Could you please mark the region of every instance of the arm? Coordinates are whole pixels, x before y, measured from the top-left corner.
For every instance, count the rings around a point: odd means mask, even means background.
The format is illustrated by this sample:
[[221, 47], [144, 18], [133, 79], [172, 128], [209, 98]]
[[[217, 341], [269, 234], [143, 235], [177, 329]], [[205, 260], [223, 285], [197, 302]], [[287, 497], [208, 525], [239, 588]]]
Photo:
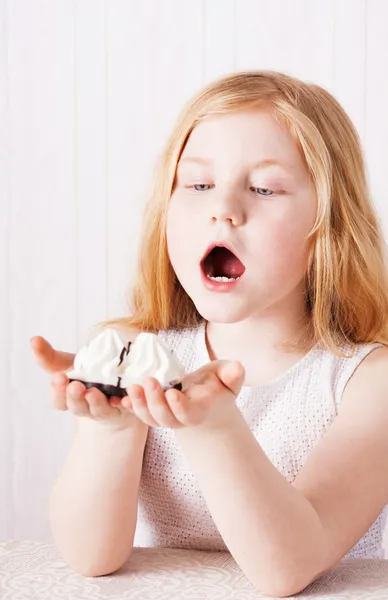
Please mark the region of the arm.
[[255, 439], [239, 412], [226, 424], [220, 428], [184, 427], [175, 431], [177, 440], [191, 463], [213, 518], [231, 553], [249, 579], [264, 592], [271, 595], [286, 596], [297, 593], [346, 554], [368, 529], [388, 501], [388, 400], [388, 349], [382, 347], [370, 354], [356, 371], [346, 388], [340, 413], [323, 439], [314, 450], [293, 484], [288, 483], [270, 462]]
[[[149, 428], [125, 409], [125, 400], [111, 398], [110, 404], [102, 393], [94, 389], [87, 391], [80, 382], [69, 383], [64, 372], [73, 366], [74, 355], [56, 350], [43, 338], [36, 337], [30, 340], [36, 361], [46, 372], [54, 374], [51, 385], [52, 403], [57, 410], [69, 410], [76, 415], [77, 431], [68, 458], [50, 497], [50, 519], [54, 538], [62, 554], [75, 570], [85, 575], [94, 576], [106, 574], [116, 570], [124, 563], [131, 553], [136, 524], [139, 484], [144, 448]], [[134, 330], [123, 329], [132, 342], [138, 333]]]
[[136, 525], [138, 498], [138, 492], [144, 448], [147, 436], [148, 427], [136, 419], [133, 425], [120, 428], [113, 428], [104, 423], [85, 418], [80, 418], [72, 447], [62, 472], [53, 490], [50, 500], [50, 518], [54, 539], [62, 554], [74, 570], [86, 576], [97, 576], [110, 573], [121, 567], [131, 554]]

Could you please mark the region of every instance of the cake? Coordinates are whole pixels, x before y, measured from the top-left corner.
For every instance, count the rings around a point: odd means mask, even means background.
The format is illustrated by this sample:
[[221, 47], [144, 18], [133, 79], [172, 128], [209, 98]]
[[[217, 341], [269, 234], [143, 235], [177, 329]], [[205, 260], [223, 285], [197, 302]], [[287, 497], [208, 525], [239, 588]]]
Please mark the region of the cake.
[[88, 388], [95, 387], [104, 393], [108, 398], [113, 396], [122, 397], [127, 396], [126, 389], [131, 384], [142, 384], [145, 376], [151, 376], [158, 380], [164, 390], [171, 388], [182, 389], [181, 381], [185, 373], [184, 369], [173, 352], [155, 333], [140, 333], [133, 342], [128, 341], [122, 332], [114, 328], [106, 328], [79, 350], [75, 357], [73, 368], [66, 373], [70, 381], [80, 381]]

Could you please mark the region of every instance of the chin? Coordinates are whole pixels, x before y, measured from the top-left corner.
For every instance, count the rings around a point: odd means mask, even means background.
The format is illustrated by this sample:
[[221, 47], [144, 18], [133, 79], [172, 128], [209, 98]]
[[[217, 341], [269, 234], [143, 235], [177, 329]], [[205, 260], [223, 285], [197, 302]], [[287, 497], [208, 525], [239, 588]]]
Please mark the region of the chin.
[[201, 299], [201, 301], [193, 301], [199, 314], [207, 321], [215, 323], [230, 323], [230, 324], [239, 322], [249, 318], [250, 314], [248, 307], [236, 306], [236, 301], [228, 302], [222, 302], [221, 299], [217, 298], [211, 301], [206, 301], [205, 299]]

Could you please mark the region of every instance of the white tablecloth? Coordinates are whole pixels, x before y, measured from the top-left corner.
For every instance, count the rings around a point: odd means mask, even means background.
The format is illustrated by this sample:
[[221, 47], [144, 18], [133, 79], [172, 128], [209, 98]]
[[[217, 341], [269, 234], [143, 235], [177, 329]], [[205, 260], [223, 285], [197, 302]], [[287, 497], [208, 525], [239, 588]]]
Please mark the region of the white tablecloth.
[[[31, 541], [0, 543], [0, 600], [195, 600], [256, 600], [264, 598], [246, 579], [229, 554], [167, 549], [135, 549], [131, 558], [125, 566], [113, 575], [96, 578], [83, 577], [73, 572], [65, 563], [54, 546]], [[343, 561], [297, 596], [302, 599], [346, 600], [350, 599], [377, 600], [388, 600], [388, 560], [348, 560]]]

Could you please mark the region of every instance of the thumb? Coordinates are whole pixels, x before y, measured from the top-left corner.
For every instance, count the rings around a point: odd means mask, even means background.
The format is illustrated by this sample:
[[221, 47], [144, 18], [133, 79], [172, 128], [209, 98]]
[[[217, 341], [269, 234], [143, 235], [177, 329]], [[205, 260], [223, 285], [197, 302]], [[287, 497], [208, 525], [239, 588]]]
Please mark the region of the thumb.
[[243, 384], [245, 377], [245, 370], [243, 366], [240, 362], [236, 361], [230, 361], [223, 360], [219, 361], [218, 360], [217, 373], [218, 376], [221, 381], [233, 394], [238, 395]]
[[63, 371], [72, 367], [74, 360], [74, 355], [72, 354], [55, 350], [47, 340], [40, 336], [31, 337], [30, 344], [32, 349], [37, 363], [46, 371], [52, 373], [58, 371]]

